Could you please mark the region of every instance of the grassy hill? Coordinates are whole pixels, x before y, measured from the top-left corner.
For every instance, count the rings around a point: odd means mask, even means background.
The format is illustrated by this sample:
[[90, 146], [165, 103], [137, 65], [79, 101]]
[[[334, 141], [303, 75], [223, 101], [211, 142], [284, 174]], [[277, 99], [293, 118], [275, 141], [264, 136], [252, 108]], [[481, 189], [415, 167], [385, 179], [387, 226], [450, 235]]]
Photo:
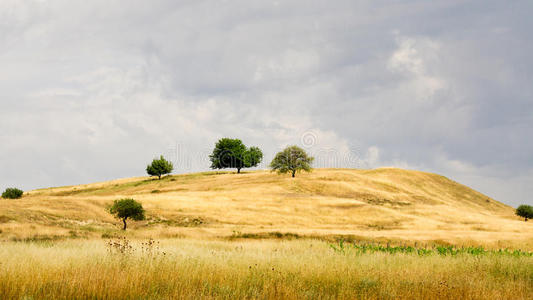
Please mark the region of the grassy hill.
[[119, 232], [120, 222], [109, 215], [105, 209], [114, 199], [130, 197], [142, 202], [147, 212], [148, 220], [141, 222], [131, 222], [128, 233], [133, 237], [153, 237], [157, 238], [190, 237], [206, 238], [221, 237], [298, 237], [315, 236], [326, 237], [345, 236], [360, 239], [426, 241], [492, 244], [496, 246], [509, 245], [533, 245], [533, 222], [526, 223], [515, 217], [513, 209], [465, 186], [441, 176], [428, 173], [389, 168], [371, 170], [333, 169], [316, 169], [311, 173], [292, 178], [265, 171], [236, 174], [229, 172], [211, 172], [171, 176], [158, 180], [142, 177], [76, 186], [44, 189], [28, 192], [21, 200], [0, 199], [0, 236], [3, 240], [72, 237], [106, 237]]

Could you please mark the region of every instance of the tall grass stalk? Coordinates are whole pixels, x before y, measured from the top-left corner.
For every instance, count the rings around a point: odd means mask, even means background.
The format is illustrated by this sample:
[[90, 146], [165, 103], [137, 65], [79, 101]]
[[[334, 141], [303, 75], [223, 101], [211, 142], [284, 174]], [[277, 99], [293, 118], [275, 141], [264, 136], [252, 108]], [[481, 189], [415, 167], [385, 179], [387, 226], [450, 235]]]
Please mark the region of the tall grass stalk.
[[163, 241], [155, 246], [137, 241], [131, 241], [132, 251], [109, 251], [109, 244], [102, 240], [84, 241], [80, 240], [43, 242], [37, 243], [5, 242], [0, 245], [0, 294], [3, 299], [177, 299], [206, 298], [241, 299], [245, 298], [288, 299], [327, 298], [346, 299], [411, 299], [415, 298], [434, 299], [440, 298], [461, 299], [533, 299], [533, 259], [528, 256], [498, 255], [472, 255], [464, 252], [454, 255], [414, 255], [407, 253], [367, 252], [356, 255], [340, 255], [331, 249], [328, 243], [310, 240], [276, 241], [268, 240], [246, 241], [209, 241], [180, 239]]

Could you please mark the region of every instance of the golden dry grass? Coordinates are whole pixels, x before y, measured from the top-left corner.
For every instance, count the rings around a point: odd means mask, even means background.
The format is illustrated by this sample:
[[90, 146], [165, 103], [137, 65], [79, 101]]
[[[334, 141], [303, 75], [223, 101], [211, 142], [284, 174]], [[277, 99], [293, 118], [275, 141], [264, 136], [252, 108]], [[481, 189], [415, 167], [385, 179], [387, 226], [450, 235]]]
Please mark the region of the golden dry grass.
[[[263, 171], [243, 173], [215, 172], [169, 176], [160, 181], [142, 177], [85, 185], [37, 190], [26, 193], [21, 200], [0, 199], [0, 294], [3, 299], [179, 299], [214, 298], [234, 299], [325, 298], [348, 299], [531, 299], [533, 295], [533, 257], [489, 254], [481, 255], [462, 254], [454, 256], [404, 254], [336, 252], [323, 240], [350, 239], [428, 245], [438, 244], [481, 245], [490, 248], [512, 248], [533, 251], [533, 222], [526, 223], [514, 216], [512, 208], [439, 175], [395, 169], [360, 170], [320, 169], [293, 179]], [[114, 199], [132, 197], [142, 202], [147, 211], [147, 221], [131, 222], [127, 232], [120, 231], [120, 222], [112, 218], [105, 209]], [[135, 250], [128, 254], [109, 252], [104, 238], [123, 234], [131, 239]], [[139, 243], [149, 237], [161, 240], [161, 247], [149, 256]]]
[[363, 239], [438, 241], [459, 244], [467, 243], [498, 247], [507, 246], [533, 247], [533, 222], [526, 223], [514, 216], [513, 209], [467, 187], [436, 174], [388, 168], [372, 170], [332, 169], [318, 169], [308, 174], [302, 174], [295, 179], [264, 171], [235, 174], [231, 172], [211, 172], [170, 176], [160, 181], [145, 177], [124, 179], [101, 183], [29, 191], [21, 200], [0, 199], [0, 224], [1, 236], [4, 240], [43, 236], [99, 237], [103, 234], [118, 232], [119, 223], [106, 212], [105, 207], [116, 198], [131, 197], [142, 202], [148, 213], [148, 221], [131, 223], [132, 230], [129, 234], [139, 238], [147, 237], [162, 238], [183, 237], [208, 238], [230, 236], [236, 232], [247, 233], [281, 232], [309, 236], [351, 235]]
[[529, 257], [516, 257], [488, 254], [480, 256], [460, 255], [454, 257], [434, 255], [421, 257], [416, 255], [376, 253], [372, 254], [336, 253], [325, 242], [314, 240], [284, 241], [213, 241], [182, 239], [167, 239], [150, 253], [141, 251], [141, 244], [133, 242], [133, 250], [123, 254], [119, 252], [109, 252], [102, 240], [85, 241], [81, 240], [38, 243], [6, 242], [0, 249], [0, 293], [3, 299], [187, 299], [210, 298], [235, 299], [425, 299], [530, 299], [533, 295], [533, 259]]

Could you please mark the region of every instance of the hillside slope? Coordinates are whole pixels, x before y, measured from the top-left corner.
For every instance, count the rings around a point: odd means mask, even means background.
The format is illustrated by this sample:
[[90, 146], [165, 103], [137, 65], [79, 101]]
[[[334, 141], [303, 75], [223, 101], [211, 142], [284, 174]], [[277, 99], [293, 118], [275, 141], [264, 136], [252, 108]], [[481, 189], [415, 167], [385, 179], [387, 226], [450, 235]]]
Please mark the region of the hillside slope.
[[315, 236], [330, 235], [353, 235], [370, 239], [379, 238], [428, 241], [433, 240], [456, 242], [476, 241], [481, 242], [513, 241], [533, 245], [532, 223], [525, 223], [513, 215], [513, 209], [465, 186], [438, 175], [422, 172], [388, 168], [372, 170], [321, 169], [293, 178], [264, 171], [236, 174], [229, 172], [212, 172], [170, 176], [159, 181], [143, 177], [117, 180], [108, 182], [31, 191], [19, 200], [0, 199], [0, 236], [4, 239], [50, 236], [98, 237], [118, 232], [118, 223], [104, 209], [114, 199], [130, 197], [142, 202], [147, 211], [148, 221], [132, 223], [130, 234], [135, 236], [172, 237], [182, 236], [211, 237], [231, 236], [240, 233], [261, 233], [276, 232]]

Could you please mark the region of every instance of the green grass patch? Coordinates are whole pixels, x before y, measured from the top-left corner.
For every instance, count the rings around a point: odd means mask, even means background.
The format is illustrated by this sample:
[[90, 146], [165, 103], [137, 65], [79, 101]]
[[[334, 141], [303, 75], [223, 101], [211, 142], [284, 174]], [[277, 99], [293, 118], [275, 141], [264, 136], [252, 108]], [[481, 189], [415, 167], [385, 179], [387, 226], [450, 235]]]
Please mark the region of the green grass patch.
[[299, 235], [295, 233], [289, 233], [273, 232], [251, 233], [244, 233], [237, 231], [233, 231], [233, 234], [229, 237], [228, 238], [229, 240], [242, 239], [285, 239], [290, 240], [304, 238], [304, 237]]
[[533, 252], [525, 251], [519, 249], [515, 250], [506, 249], [490, 250], [480, 247], [459, 247], [451, 245], [444, 246], [442, 245], [436, 245], [430, 248], [425, 247], [401, 246], [382, 245], [378, 244], [356, 243], [345, 242], [344, 240], [341, 240], [336, 243], [328, 245], [335, 252], [341, 254], [355, 254], [357, 255], [369, 253], [406, 254], [411, 254], [421, 256], [428, 256], [432, 255], [447, 256], [472, 255], [472, 256], [489, 255], [494, 255], [518, 257], [533, 257]]

